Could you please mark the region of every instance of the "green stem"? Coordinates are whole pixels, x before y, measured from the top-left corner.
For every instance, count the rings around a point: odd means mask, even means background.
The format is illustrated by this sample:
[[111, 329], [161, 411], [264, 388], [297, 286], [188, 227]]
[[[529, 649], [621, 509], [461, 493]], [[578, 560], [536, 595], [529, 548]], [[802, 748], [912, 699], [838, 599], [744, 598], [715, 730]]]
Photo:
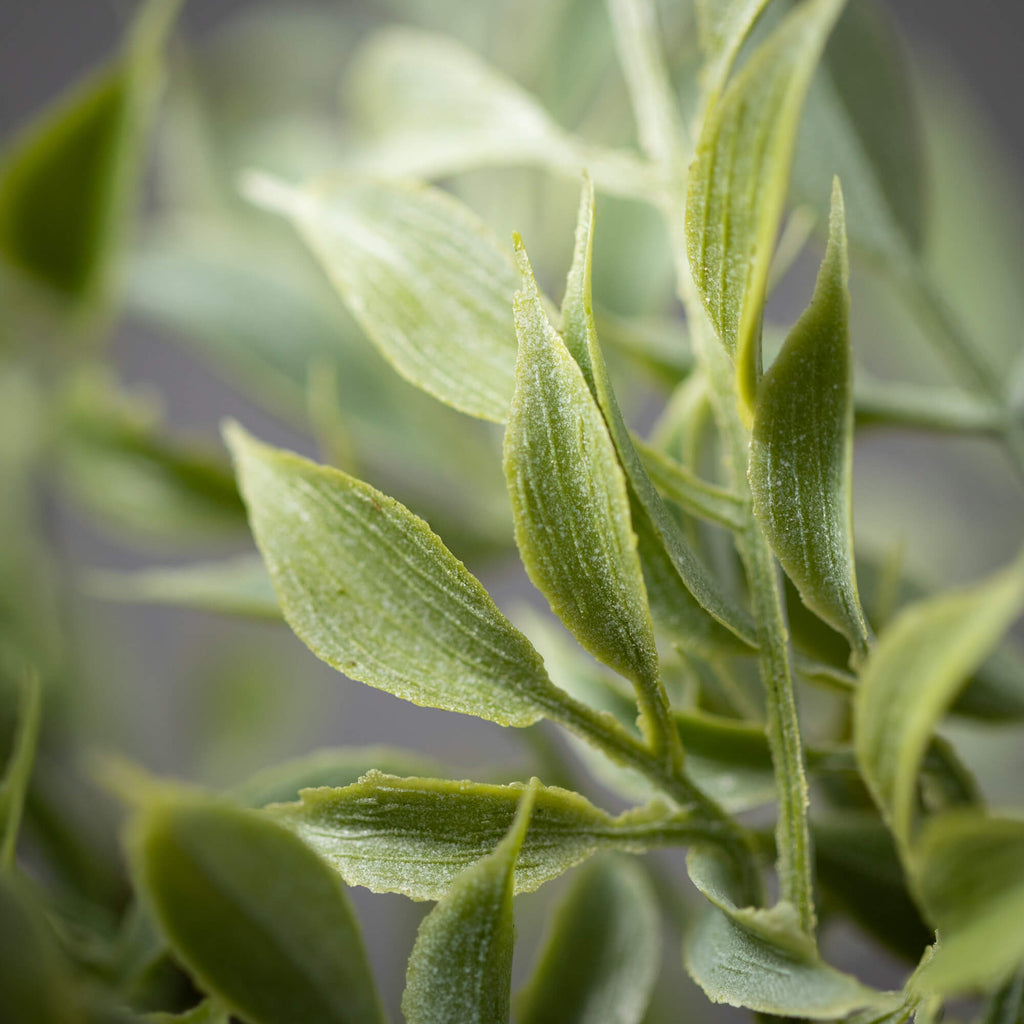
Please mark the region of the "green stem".
[[855, 385], [855, 413], [858, 426], [892, 425], [945, 433], [1001, 435], [1005, 427], [1007, 416], [1005, 410], [993, 400], [952, 388], [943, 388], [902, 383], [859, 380]]

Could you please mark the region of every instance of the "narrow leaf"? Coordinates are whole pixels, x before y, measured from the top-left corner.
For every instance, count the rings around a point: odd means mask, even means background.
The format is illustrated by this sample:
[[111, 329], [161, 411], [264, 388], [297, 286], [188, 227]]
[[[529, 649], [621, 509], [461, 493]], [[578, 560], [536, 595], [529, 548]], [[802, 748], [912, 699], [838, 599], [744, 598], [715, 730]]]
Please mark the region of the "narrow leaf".
[[261, 619], [280, 620], [281, 612], [267, 571], [260, 557], [242, 556], [222, 561], [124, 572], [94, 571], [87, 576], [86, 585], [92, 595], [108, 600], [135, 603], [161, 604]]
[[796, 909], [781, 903], [770, 911], [737, 906], [738, 884], [728, 861], [703, 847], [692, 850], [687, 860], [692, 879], [712, 901], [690, 930], [684, 950], [684, 962], [689, 973], [712, 1001], [777, 1015], [813, 1019], [837, 1018], [877, 1002], [880, 995], [819, 960], [801, 927]]
[[18, 722], [8, 760], [0, 780], [0, 870], [10, 868], [14, 862], [17, 841], [24, 805], [34, 763], [41, 724], [43, 695], [41, 681], [34, 671], [23, 678]]
[[705, 64], [702, 73], [702, 84], [705, 102], [709, 107], [715, 103], [743, 43], [762, 12], [768, 4], [768, 0], [698, 0], [695, 4], [701, 48], [705, 55]]
[[691, 271], [706, 311], [723, 345], [736, 362], [741, 408], [749, 419], [760, 372], [760, 330], [770, 262], [784, 207], [800, 115], [809, 84], [843, 0], [808, 0], [797, 7], [748, 60], [707, 115], [689, 176], [686, 217], [686, 242]]
[[129, 853], [137, 881], [171, 947], [200, 985], [238, 1015], [257, 1024], [290, 1024], [297, 1020], [365, 1024], [384, 1021], [357, 924], [339, 877], [289, 831], [255, 813], [196, 796], [160, 796], [141, 812], [129, 833]]
[[401, 1008], [408, 1024], [505, 1024], [509, 1021], [514, 930], [513, 917], [514, 870], [529, 825], [539, 784], [536, 779], [522, 791], [513, 822], [495, 850], [462, 872], [455, 880], [450, 891], [421, 923], [409, 962]]
[[811, 303], [794, 328], [758, 389], [748, 469], [754, 513], [787, 574], [795, 582], [804, 604], [846, 637], [859, 660], [867, 654], [869, 638], [857, 590], [853, 549], [852, 494], [853, 416], [849, 320], [848, 265], [842, 195], [837, 178], [833, 184], [830, 240]]
[[143, 5], [114, 65], [96, 74], [63, 97], [17, 140], [0, 176], [0, 253], [21, 271], [72, 301], [92, 300], [107, 284], [113, 255], [135, 197], [147, 132], [162, 83], [162, 47], [181, 0], [151, 0]]
[[589, 178], [583, 180], [574, 254], [561, 313], [561, 332], [570, 353], [577, 362], [603, 416], [627, 480], [632, 516], [652, 610], [659, 625], [670, 630], [676, 640], [688, 649], [706, 652], [744, 652], [755, 644], [755, 630], [748, 614], [724, 593], [688, 543], [655, 488], [630, 437], [608, 376], [595, 327], [591, 290], [594, 219], [594, 194]]
[[418, 704], [471, 714], [502, 724], [524, 726], [536, 721], [560, 699], [534, 649], [500, 612], [480, 584], [417, 516], [399, 503], [355, 478], [259, 443], [233, 423], [226, 428], [255, 537], [273, 581], [285, 620], [318, 657], [348, 676]]
[[559, 617], [587, 650], [635, 683], [647, 733], [654, 741], [663, 741], [667, 701], [661, 682], [650, 613], [631, 520], [626, 483], [607, 427], [577, 363], [550, 324], [522, 243], [516, 240], [523, 285], [515, 300], [515, 321], [519, 344], [516, 386], [504, 443], [504, 464], [514, 511], [517, 543], [529, 575]]
[[646, 1011], [658, 973], [661, 955], [659, 916], [655, 895], [643, 870], [632, 859], [604, 857], [580, 870], [572, 888], [557, 910], [550, 931], [528, 985], [515, 997], [517, 1024], [638, 1024]]
[[[441, 899], [458, 874], [498, 843], [511, 824], [524, 787], [520, 783], [504, 786], [419, 778], [398, 778], [371, 771], [357, 783], [341, 789], [303, 790], [300, 803], [275, 805], [268, 812], [299, 835], [336, 868], [349, 884], [364, 886], [376, 892], [400, 892], [414, 899]], [[532, 891], [603, 848], [637, 852], [668, 842], [682, 842], [708, 832], [701, 820], [683, 813], [666, 817], [663, 808], [642, 809], [613, 818], [577, 794], [555, 787], [539, 787], [532, 819], [515, 869], [515, 891]]]
[[230, 1024], [229, 1013], [212, 1000], [207, 999], [190, 1010], [183, 1013], [150, 1013], [143, 1018], [147, 1024]]
[[1024, 560], [1019, 559], [1011, 567], [973, 588], [919, 602], [903, 611], [886, 630], [864, 666], [854, 703], [855, 744], [862, 773], [882, 813], [902, 846], [910, 842], [918, 774], [935, 726], [971, 674], [985, 658], [1024, 606]]
[[385, 357], [403, 377], [445, 403], [479, 418], [504, 422], [514, 388], [516, 344], [510, 309], [517, 278], [511, 259], [470, 209], [440, 190], [417, 185], [381, 182], [357, 177], [338, 177], [296, 188], [261, 174], [247, 178], [247, 194], [258, 204], [288, 215], [320, 261], [348, 308]]
[[931, 960], [914, 979], [921, 990], [944, 996], [994, 986], [1024, 963], [1024, 929], [1020, 928], [1024, 910], [1024, 821], [986, 816], [976, 810], [950, 811], [929, 821], [914, 852], [915, 879], [924, 909], [938, 930], [940, 942]]

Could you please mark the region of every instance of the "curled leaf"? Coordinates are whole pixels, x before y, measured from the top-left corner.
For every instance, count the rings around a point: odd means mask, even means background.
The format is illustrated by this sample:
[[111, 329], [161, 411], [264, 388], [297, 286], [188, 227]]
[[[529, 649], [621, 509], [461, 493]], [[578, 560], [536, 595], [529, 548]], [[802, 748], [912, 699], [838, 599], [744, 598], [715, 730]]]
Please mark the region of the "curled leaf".
[[853, 549], [852, 486], [853, 413], [849, 324], [848, 266], [842, 194], [837, 179], [834, 183], [829, 244], [810, 305], [796, 325], [758, 388], [748, 469], [754, 512], [784, 569], [797, 586], [804, 604], [847, 638], [858, 659], [868, 652], [868, 631], [857, 591]]

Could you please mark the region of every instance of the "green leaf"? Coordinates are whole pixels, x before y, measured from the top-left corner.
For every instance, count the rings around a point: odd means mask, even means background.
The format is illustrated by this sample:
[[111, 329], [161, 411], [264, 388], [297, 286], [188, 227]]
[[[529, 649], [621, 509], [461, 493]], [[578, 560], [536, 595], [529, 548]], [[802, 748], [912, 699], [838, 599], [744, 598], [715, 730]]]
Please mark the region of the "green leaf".
[[684, 949], [684, 962], [689, 973], [712, 1001], [777, 1015], [813, 1019], [837, 1018], [876, 1002], [880, 996], [853, 978], [818, 960], [811, 941], [802, 930], [796, 909], [784, 903], [768, 910], [737, 906], [739, 887], [730, 861], [704, 847], [697, 847], [688, 855], [688, 867], [692, 879], [711, 901], [689, 932]]
[[811, 303], [786, 340], [782, 350], [758, 387], [748, 469], [754, 513], [787, 574], [795, 582], [804, 604], [846, 637], [859, 660], [867, 654], [869, 637], [857, 590], [853, 549], [852, 492], [853, 415], [849, 320], [848, 266], [842, 193], [837, 178], [833, 184], [830, 239]]
[[1020, 927], [1024, 909], [1024, 820], [985, 816], [981, 811], [965, 809], [947, 812], [930, 820], [914, 850], [913, 861], [916, 884], [924, 909], [938, 930], [940, 942], [933, 957], [915, 978], [919, 990], [945, 995], [995, 986], [1024, 963], [1024, 930]]
[[69, 965], [58, 944], [57, 936], [47, 919], [42, 908], [30, 894], [26, 884], [9, 872], [0, 872], [0, 1020], [29, 1024], [84, 1024], [86, 1018], [81, 1009], [76, 983]]
[[7, 763], [0, 779], [0, 870], [10, 868], [14, 863], [17, 840], [26, 796], [34, 764], [42, 717], [43, 694], [41, 681], [34, 671], [23, 676], [18, 722]]
[[[371, 771], [357, 783], [341, 789], [313, 789], [302, 791], [300, 803], [275, 805], [269, 811], [329, 861], [349, 884], [364, 886], [375, 892], [400, 892], [414, 899], [436, 900], [444, 896], [456, 875], [497, 844], [510, 826], [523, 790], [522, 784], [494, 785], [436, 779], [398, 778]], [[515, 891], [532, 891], [603, 848], [637, 852], [669, 842], [679, 843], [708, 832], [700, 819], [684, 813], [667, 816], [660, 806], [632, 811], [614, 819], [575, 793], [555, 787], [541, 787], [537, 792], [535, 808], [515, 872]]]
[[230, 1024], [228, 1012], [219, 1006], [215, 1001], [207, 999], [190, 1010], [180, 1014], [164, 1013], [155, 1013], [147, 1014], [144, 1019], [149, 1024]]
[[446, 403], [468, 414], [497, 422], [505, 421], [514, 387], [516, 340], [510, 309], [517, 278], [511, 258], [471, 210], [445, 192], [424, 186], [344, 176], [294, 187], [260, 174], [247, 178], [247, 195], [262, 206], [287, 214], [324, 267], [346, 305], [380, 351], [404, 378]]
[[443, 769], [429, 758], [401, 749], [380, 746], [323, 749], [263, 769], [230, 791], [231, 799], [250, 807], [263, 807], [269, 804], [299, 800], [300, 790], [325, 787], [341, 788], [355, 783], [368, 772], [375, 770], [394, 775], [409, 776], [416, 775], [423, 776], [444, 774]]
[[909, 842], [915, 810], [918, 773], [935, 726], [973, 671], [981, 663], [1024, 606], [1024, 559], [1018, 559], [1011, 567], [973, 588], [919, 602], [903, 611], [883, 633], [863, 669], [854, 704], [856, 752], [862, 773], [882, 813], [902, 846]]
[[256, 442], [236, 424], [229, 424], [225, 433], [235, 460], [255, 539], [269, 571], [286, 621], [319, 658], [353, 678], [418, 704], [471, 714], [506, 725], [526, 726], [538, 720], [561, 699], [547, 677], [538, 653], [499, 611], [482, 586], [448, 550], [423, 521], [393, 499], [351, 476]]
[[535, 778], [518, 799], [514, 821], [495, 850], [463, 871], [454, 881], [450, 890], [421, 924], [408, 965], [406, 986], [402, 1000], [402, 1011], [408, 1024], [505, 1024], [509, 1021], [513, 948], [515, 939], [513, 917], [514, 870], [530, 823], [539, 783]]
[[519, 347], [516, 385], [504, 443], [504, 465], [513, 507], [517, 545], [530, 578], [548, 600], [553, 610], [589, 652], [634, 682], [647, 732], [652, 742], [664, 742], [667, 701], [661, 682], [654, 635], [629, 507], [626, 483], [611, 437], [579, 366], [550, 322], [520, 239], [515, 246], [522, 276], [522, 290], [516, 294], [514, 308]]
[[748, 614], [723, 592], [687, 542], [655, 488], [633, 444], [612, 389], [598, 341], [591, 295], [591, 278], [594, 220], [594, 199], [591, 181], [585, 176], [581, 196], [574, 254], [561, 313], [561, 332], [567, 348], [579, 366], [605, 420], [628, 484], [632, 521], [644, 570], [650, 606], [657, 622], [688, 649], [716, 653], [746, 652], [755, 642], [755, 630]]
[[598, 1024], [602, 1022], [638, 1024], [646, 1011], [658, 973], [661, 956], [659, 915], [655, 895], [643, 870], [630, 858], [604, 857], [586, 866], [577, 874], [573, 886], [556, 911], [550, 931], [527, 986], [517, 994], [515, 1002], [517, 1024]]
[[891, 13], [873, 0], [859, 0], [846, 6], [829, 40], [821, 66], [808, 94], [794, 163], [792, 188], [795, 200], [818, 208], [835, 172], [842, 174], [850, 231], [850, 241], [855, 250], [903, 261], [912, 253], [920, 251], [924, 235], [928, 189], [922, 145], [922, 133], [914, 101], [907, 56], [892, 23]]
[[179, 543], [191, 536], [221, 536], [244, 529], [244, 509], [233, 478], [221, 455], [198, 443], [167, 439], [160, 430], [161, 409], [149, 393], [120, 393], [113, 382], [99, 371], [87, 372], [72, 381], [68, 393], [58, 453], [64, 480], [76, 499], [104, 525], [122, 537], [125, 532]]
[[736, 362], [741, 408], [749, 419], [761, 369], [760, 339], [762, 315], [770, 262], [786, 198], [798, 125], [807, 90], [829, 33], [841, 9], [843, 0], [809, 0], [797, 7], [748, 60], [707, 115], [690, 172], [686, 208], [686, 242], [690, 268], [707, 315], [726, 350]]
[[634, 441], [634, 446], [642, 458], [644, 466], [651, 480], [667, 497], [689, 513], [734, 530], [742, 528], [742, 503], [732, 493], [702, 480], [694, 473], [668, 456], [641, 442]]
[[373, 174], [434, 179], [488, 166], [540, 166], [575, 178], [586, 165], [602, 188], [623, 195], [643, 195], [654, 181], [651, 169], [629, 152], [592, 146], [564, 131], [533, 96], [450, 37], [404, 28], [387, 28], [371, 36], [354, 61], [344, 88], [361, 138], [352, 158], [355, 168]]
[[196, 563], [189, 565], [146, 569], [129, 572], [91, 571], [86, 579], [87, 588], [92, 595], [108, 600], [132, 603], [153, 603], [262, 619], [280, 620], [281, 612], [271, 582], [260, 557], [246, 555], [221, 561]]
[[339, 877], [289, 831], [258, 814], [195, 795], [159, 793], [132, 823], [128, 843], [131, 862], [139, 885], [171, 947], [202, 987], [235, 1013], [256, 1024], [288, 1024], [300, 1020], [361, 1024], [384, 1021], [358, 927]]
[[147, 134], [163, 81], [162, 52], [164, 41], [180, 6], [180, 0], [151, 0], [142, 6], [120, 55], [110, 68], [95, 74], [60, 99], [16, 141], [0, 176], [0, 253], [22, 272], [68, 299], [81, 303], [93, 299], [107, 287], [113, 257], [135, 199]]
[[744, 42], [770, 0], [697, 0], [695, 4], [700, 43], [705, 55], [705, 64], [701, 73], [701, 79], [707, 105], [713, 105], [723, 86]]

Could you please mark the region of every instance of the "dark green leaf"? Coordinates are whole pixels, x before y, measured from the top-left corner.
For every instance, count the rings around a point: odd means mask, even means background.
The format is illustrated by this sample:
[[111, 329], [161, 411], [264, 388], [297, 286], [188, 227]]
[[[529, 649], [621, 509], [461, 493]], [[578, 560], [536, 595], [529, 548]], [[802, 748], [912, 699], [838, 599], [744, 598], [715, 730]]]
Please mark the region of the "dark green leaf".
[[339, 877], [289, 831], [255, 813], [198, 796], [158, 794], [139, 815], [130, 832], [129, 852], [137, 881], [173, 950], [201, 985], [235, 1013], [256, 1024], [293, 1024], [298, 1020], [362, 1024], [384, 1021], [357, 925]]
[[602, 1022], [638, 1024], [645, 1012], [659, 971], [661, 948], [658, 907], [649, 881], [635, 860], [606, 856], [578, 871], [573, 887], [556, 911], [552, 926], [528, 985], [516, 997], [517, 1024], [598, 1024]]
[[419, 518], [391, 498], [353, 477], [257, 442], [233, 423], [225, 433], [233, 451], [253, 531], [271, 576], [286, 621], [318, 657], [349, 676], [418, 704], [471, 714], [507, 725], [530, 725], [560, 701], [535, 650], [498, 610], [484, 589]]
[[862, 774], [899, 843], [909, 843], [915, 810], [918, 774], [935, 726], [971, 673], [979, 665], [1019, 613], [1024, 602], [1024, 560], [1019, 559], [1011, 567], [973, 588], [919, 602], [905, 610], [882, 635], [865, 665], [855, 699], [855, 743]]
[[845, 636], [859, 659], [867, 654], [869, 638], [857, 590], [853, 549], [852, 494], [853, 417], [849, 319], [848, 266], [842, 194], [837, 179], [833, 183], [830, 240], [811, 303], [786, 340], [782, 350], [758, 387], [748, 471], [754, 512], [780, 562], [797, 587], [805, 605]]
[[515, 519], [517, 543], [529, 575], [559, 617], [589, 652], [634, 682], [649, 735], [654, 741], [663, 740], [656, 723], [664, 718], [667, 702], [661, 683], [651, 618], [631, 520], [626, 482], [611, 438], [582, 372], [549, 320], [522, 244], [516, 240], [523, 287], [515, 296], [515, 321], [519, 344], [516, 387], [505, 436], [504, 462]]
[[985, 816], [981, 811], [967, 809], [947, 812], [930, 820], [915, 848], [913, 858], [916, 883], [924, 909], [937, 928], [940, 941], [934, 956], [914, 979], [921, 990], [945, 995], [994, 986], [1024, 963], [1024, 929], [1020, 926], [1024, 911], [1024, 820]]
[[[359, 783], [340, 789], [304, 790], [299, 804], [277, 804], [268, 812], [292, 829], [335, 867], [349, 884], [364, 886], [376, 892], [401, 892], [415, 899], [439, 899], [447, 892], [457, 874], [497, 844], [510, 825], [523, 790], [521, 783], [504, 786], [421, 778], [402, 779], [370, 771]], [[631, 811], [614, 819], [577, 794], [555, 787], [541, 787], [516, 869], [515, 891], [531, 891], [602, 849], [619, 849], [636, 852], [669, 842], [684, 842], [707, 831], [700, 819], [683, 814], [669, 815], [659, 806]]]
[[686, 239], [690, 268], [705, 309], [723, 345], [736, 362], [741, 405], [750, 416], [759, 376], [761, 322], [770, 262], [786, 198], [796, 136], [804, 99], [829, 33], [842, 7], [842, 0], [808, 0], [797, 7], [748, 60], [707, 115], [689, 177], [686, 217]]
[[692, 850], [687, 860], [691, 877], [712, 902], [696, 921], [687, 938], [684, 954], [686, 969], [711, 1000], [775, 1015], [815, 1019], [837, 1018], [876, 1002], [880, 995], [819, 960], [801, 927], [795, 907], [779, 903], [771, 911], [737, 906], [738, 884], [728, 860], [703, 847]]
[[511, 974], [514, 940], [513, 903], [515, 867], [531, 818], [539, 783], [535, 778], [518, 799], [515, 818], [496, 849], [463, 871], [454, 881], [448, 893], [421, 923], [409, 962], [401, 1008], [408, 1024], [508, 1024], [510, 1008]]
[[23, 808], [34, 763], [41, 723], [43, 694], [40, 679], [34, 671], [23, 676], [18, 723], [8, 760], [0, 779], [0, 871], [13, 865]]
[[402, 376], [445, 403], [477, 417], [500, 422], [506, 419], [514, 385], [516, 342], [510, 307], [518, 276], [508, 254], [471, 210], [448, 194], [425, 186], [382, 182], [356, 177], [339, 177], [296, 188], [263, 176], [252, 176], [247, 193], [260, 204], [288, 215], [319, 259], [358, 323]]
[[108, 283], [111, 259], [124, 231], [124, 221], [134, 201], [148, 128], [162, 83], [162, 52], [164, 39], [180, 7], [180, 0], [151, 0], [143, 6], [127, 38], [124, 50], [110, 68], [96, 74], [62, 98], [17, 140], [0, 177], [0, 252], [21, 271], [73, 301], [94, 299]]

